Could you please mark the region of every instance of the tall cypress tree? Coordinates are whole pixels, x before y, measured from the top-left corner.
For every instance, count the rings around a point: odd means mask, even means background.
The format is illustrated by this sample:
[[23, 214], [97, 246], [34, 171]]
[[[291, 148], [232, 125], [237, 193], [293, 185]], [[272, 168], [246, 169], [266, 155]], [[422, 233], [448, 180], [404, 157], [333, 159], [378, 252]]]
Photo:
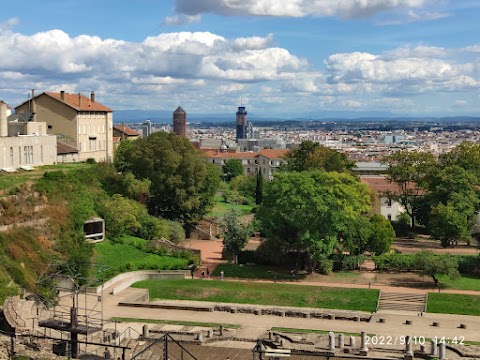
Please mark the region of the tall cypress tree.
[[260, 172], [259, 170], [257, 173], [256, 192], [255, 191], [256, 200], [256, 204], [259, 205], [261, 204], [263, 196], [263, 177]]

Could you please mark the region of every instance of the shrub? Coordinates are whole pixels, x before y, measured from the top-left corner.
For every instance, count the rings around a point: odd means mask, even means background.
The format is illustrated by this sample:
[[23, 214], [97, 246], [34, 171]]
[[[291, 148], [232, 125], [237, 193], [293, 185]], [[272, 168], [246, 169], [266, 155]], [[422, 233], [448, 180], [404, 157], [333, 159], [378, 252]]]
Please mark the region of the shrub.
[[458, 269], [461, 274], [463, 274], [480, 275], [480, 255], [466, 255], [462, 256], [457, 256], [458, 264]]
[[333, 268], [334, 261], [329, 259], [322, 259], [318, 264], [317, 266], [319, 273], [324, 274], [328, 274], [332, 272]]
[[414, 259], [414, 255], [400, 254], [383, 254], [385, 255], [377, 256], [373, 257], [377, 270], [384, 271], [406, 271], [419, 270], [415, 263]]
[[168, 240], [172, 241], [173, 243], [177, 244], [185, 240], [186, 237], [184, 228], [182, 226], [179, 222], [168, 220], [163, 220], [166, 222], [168, 230], [168, 235], [166, 236]]

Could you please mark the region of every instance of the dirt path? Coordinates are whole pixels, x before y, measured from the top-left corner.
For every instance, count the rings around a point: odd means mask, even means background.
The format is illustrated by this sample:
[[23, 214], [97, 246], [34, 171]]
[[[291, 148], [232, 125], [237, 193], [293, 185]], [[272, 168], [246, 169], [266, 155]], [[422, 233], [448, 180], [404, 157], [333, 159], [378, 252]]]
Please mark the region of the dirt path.
[[222, 240], [188, 240], [184, 242], [183, 246], [189, 248], [195, 249], [201, 251], [202, 265], [198, 268], [196, 270], [194, 274], [194, 278], [209, 278], [209, 274], [212, 274], [216, 267], [221, 263], [226, 262], [222, 258], [222, 253], [223, 245]]

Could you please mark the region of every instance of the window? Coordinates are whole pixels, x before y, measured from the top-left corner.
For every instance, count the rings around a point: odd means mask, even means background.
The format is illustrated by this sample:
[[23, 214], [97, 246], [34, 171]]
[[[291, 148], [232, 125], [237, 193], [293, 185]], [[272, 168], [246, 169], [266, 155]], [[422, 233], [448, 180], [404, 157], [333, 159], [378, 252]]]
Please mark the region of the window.
[[390, 198], [389, 197], [386, 201], [386, 205], [389, 207], [393, 206], [392, 205], [392, 199]]
[[392, 215], [390, 214], [388, 214], [387, 217], [390, 222], [392, 219]]
[[247, 173], [250, 173], [250, 169], [251, 170], [248, 166], [247, 171]]
[[43, 145], [41, 145], [41, 160], [40, 160], [42, 164], [44, 160], [43, 157], [44, 159], [43, 149]]
[[52, 125], [48, 125], [47, 128], [49, 129], [53, 129], [53, 126]]
[[14, 162], [14, 151], [13, 147], [10, 147], [10, 166], [14, 167], [13, 166]]

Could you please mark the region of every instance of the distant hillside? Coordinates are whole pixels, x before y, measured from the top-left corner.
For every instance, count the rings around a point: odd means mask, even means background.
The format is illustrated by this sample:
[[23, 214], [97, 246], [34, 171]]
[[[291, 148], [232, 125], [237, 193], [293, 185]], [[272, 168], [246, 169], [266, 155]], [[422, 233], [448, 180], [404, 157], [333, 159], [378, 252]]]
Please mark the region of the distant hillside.
[[[468, 116], [432, 117], [396, 116], [390, 113], [360, 113], [344, 112], [311, 114], [311, 116], [299, 116], [269, 117], [257, 112], [248, 112], [248, 119], [256, 124], [281, 123], [287, 122], [292, 123], [317, 122], [338, 123], [393, 122], [448, 123], [465, 123], [480, 122], [480, 117]], [[172, 122], [172, 117], [173, 111], [157, 110], [120, 110], [114, 112], [114, 122], [119, 123], [123, 122], [130, 123], [140, 123], [148, 119], [154, 123], [168, 124]], [[187, 111], [187, 118], [190, 123], [207, 123], [230, 124], [234, 127], [235, 121], [235, 109], [232, 109], [232, 113], [228, 113], [198, 114]]]

